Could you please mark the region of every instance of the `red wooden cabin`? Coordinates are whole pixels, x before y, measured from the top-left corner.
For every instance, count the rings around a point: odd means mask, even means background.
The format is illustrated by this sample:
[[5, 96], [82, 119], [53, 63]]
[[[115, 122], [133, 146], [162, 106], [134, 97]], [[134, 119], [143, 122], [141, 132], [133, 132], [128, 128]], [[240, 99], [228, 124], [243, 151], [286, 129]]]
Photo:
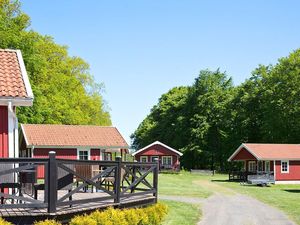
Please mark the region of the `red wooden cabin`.
[[31, 106], [33, 102], [33, 95], [27, 74], [21, 53], [19, 50], [0, 49], [0, 157], [9, 157], [13, 158], [19, 156], [18, 129], [18, 120], [16, 116], [16, 107], [21, 106]]
[[[69, 159], [92, 160], [112, 160], [112, 154], [117, 153], [124, 157], [127, 152], [129, 147], [125, 140], [120, 133], [117, 128], [108, 126], [77, 125], [60, 125], [38, 124], [21, 124], [21, 137], [20, 152], [23, 157], [42, 158], [47, 158], [49, 151], [55, 151], [57, 158]], [[42, 177], [43, 172], [40, 168], [38, 171], [38, 178]]]
[[228, 161], [232, 162], [235, 161], [240, 161], [244, 162], [244, 171], [254, 173], [270, 173], [274, 174], [275, 183], [300, 183], [300, 144], [262, 144], [244, 143], [229, 157]]
[[179, 159], [182, 154], [182, 153], [177, 150], [174, 149], [169, 146], [158, 141], [156, 141], [151, 144], [143, 148], [138, 150], [132, 154], [135, 158], [137, 161], [144, 162], [154, 162], [155, 159], [159, 159], [160, 169], [165, 169], [180, 170], [180, 163]]

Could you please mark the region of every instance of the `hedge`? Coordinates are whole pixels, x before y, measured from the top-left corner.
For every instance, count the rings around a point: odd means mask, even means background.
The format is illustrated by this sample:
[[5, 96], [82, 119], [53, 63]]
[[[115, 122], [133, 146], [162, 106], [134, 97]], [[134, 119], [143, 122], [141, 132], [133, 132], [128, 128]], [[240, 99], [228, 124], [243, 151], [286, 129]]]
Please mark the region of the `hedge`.
[[[159, 225], [162, 221], [168, 210], [166, 205], [159, 203], [148, 207], [143, 208], [121, 209], [117, 209], [109, 208], [104, 211], [96, 211], [88, 215], [78, 216], [74, 217], [70, 222], [69, 225]], [[61, 223], [54, 220], [47, 220], [43, 221], [35, 222], [34, 225], [61, 225]], [[12, 225], [11, 223], [4, 220], [5, 219], [0, 218], [0, 225]]]

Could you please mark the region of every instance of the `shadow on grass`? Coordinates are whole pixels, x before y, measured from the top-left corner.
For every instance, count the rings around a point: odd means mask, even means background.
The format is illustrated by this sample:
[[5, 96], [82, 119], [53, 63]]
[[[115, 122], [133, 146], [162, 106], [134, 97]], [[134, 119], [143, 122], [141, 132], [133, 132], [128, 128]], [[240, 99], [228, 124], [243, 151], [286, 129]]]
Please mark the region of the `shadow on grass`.
[[214, 179], [210, 181], [213, 182], [217, 182], [228, 183], [226, 182], [234, 183], [238, 183], [241, 181], [236, 181], [226, 180], [222, 180]]
[[293, 193], [300, 193], [300, 189], [284, 189], [282, 190], [288, 192]]

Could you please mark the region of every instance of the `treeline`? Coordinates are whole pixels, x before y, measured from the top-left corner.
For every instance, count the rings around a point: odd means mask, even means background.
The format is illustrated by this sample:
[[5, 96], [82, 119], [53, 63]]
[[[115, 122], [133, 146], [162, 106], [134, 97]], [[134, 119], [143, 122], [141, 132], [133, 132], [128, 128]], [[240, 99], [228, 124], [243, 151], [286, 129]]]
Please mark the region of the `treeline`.
[[30, 17], [21, 11], [19, 1], [0, 0], [0, 48], [5, 49], [21, 49], [33, 91], [35, 97], [33, 107], [20, 107], [18, 113], [19, 121], [23, 123], [80, 124], [111, 125], [110, 116], [106, 104], [101, 95], [103, 87], [102, 83], [97, 83], [89, 72], [89, 66], [82, 58], [69, 56], [67, 47], [56, 44], [52, 37], [39, 34], [39, 33], [29, 29], [30, 23]]
[[193, 85], [185, 87], [176, 87], [160, 97], [159, 101], [152, 109], [150, 113], [142, 122], [132, 136], [134, 147], [140, 148], [154, 141], [159, 140], [183, 152], [181, 163], [185, 169], [198, 168], [206, 168], [224, 171], [228, 169], [227, 159], [242, 142], [263, 143], [300, 143], [300, 50], [296, 50], [287, 57], [279, 59], [276, 65], [259, 65], [252, 73], [251, 77], [239, 86], [233, 86], [231, 77], [219, 70], [215, 71], [202, 70]]

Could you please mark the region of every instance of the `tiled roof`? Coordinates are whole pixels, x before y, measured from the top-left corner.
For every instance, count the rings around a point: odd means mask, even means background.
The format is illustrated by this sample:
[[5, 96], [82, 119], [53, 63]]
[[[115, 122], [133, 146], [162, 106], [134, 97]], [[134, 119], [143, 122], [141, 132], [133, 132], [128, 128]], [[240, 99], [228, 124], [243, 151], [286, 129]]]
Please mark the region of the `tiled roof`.
[[229, 160], [241, 150], [244, 149], [248, 150], [252, 155], [261, 160], [268, 159], [272, 160], [273, 159], [300, 159], [300, 145], [298, 144], [270, 144], [250, 143], [245, 143], [240, 146], [237, 150], [229, 159]]
[[19, 60], [18, 58], [17, 51], [13, 50], [1, 50], [0, 48], [0, 97], [17, 97], [24, 98], [29, 97], [26, 91], [26, 87], [23, 78]]
[[120, 133], [117, 128], [108, 126], [101, 126], [79, 125], [62, 125], [26, 124], [22, 124], [22, 129], [25, 139], [26, 143], [28, 147], [33, 146], [60, 146], [60, 147], [64, 146], [68, 147], [72, 146], [77, 147], [75, 146], [101, 147], [105, 148], [107, 147], [128, 148], [128, 145]]

